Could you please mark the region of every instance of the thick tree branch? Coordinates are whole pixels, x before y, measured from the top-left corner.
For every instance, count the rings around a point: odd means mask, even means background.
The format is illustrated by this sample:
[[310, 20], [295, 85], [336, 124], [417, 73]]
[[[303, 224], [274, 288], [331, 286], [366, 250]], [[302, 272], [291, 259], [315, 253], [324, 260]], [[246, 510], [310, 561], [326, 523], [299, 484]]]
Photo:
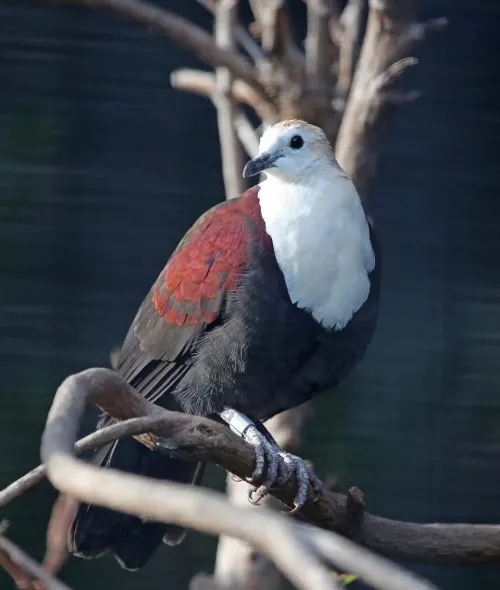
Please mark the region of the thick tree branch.
[[[88, 449], [92, 438], [102, 444], [108, 441], [110, 429], [114, 429], [113, 436], [135, 433], [136, 438], [151, 448], [157, 448], [160, 439], [162, 448], [177, 457], [215, 463], [241, 478], [249, 478], [254, 468], [255, 459], [252, 447], [231, 432], [226, 426], [208, 419], [167, 411], [149, 402], [139, 395], [113, 371], [106, 369], [88, 369], [65, 380], [59, 389], [49, 418], [51, 437], [44, 437], [44, 453], [51, 451], [55, 436], [58, 432], [66, 438], [76, 436], [76, 425], [71, 421], [83, 411], [86, 401], [96, 405], [119, 421], [142, 416], [142, 424], [138, 419], [132, 423], [116, 424], [86, 437]], [[359, 519], [352, 507], [361, 504], [352, 496], [356, 489], [347, 496], [325, 490], [318, 502], [307, 502], [300, 513], [310, 521], [323, 528], [333, 530], [347, 536], [354, 536], [359, 543], [393, 558], [430, 563], [500, 563], [500, 525], [444, 524], [423, 524], [395, 521], [365, 513]], [[296, 481], [292, 480], [272, 490], [274, 496], [288, 506], [292, 506], [296, 491]], [[157, 434], [137, 434], [144, 428]], [[67, 414], [60, 415], [61, 407]]]
[[[114, 411], [125, 400], [129, 406], [116, 412], [118, 418], [141, 409], [149, 409], [153, 415], [168, 414], [140, 396], [114, 372], [104, 369], [90, 369], [66, 379], [56, 393], [42, 438], [41, 457], [46, 462], [48, 477], [55, 487], [65, 494], [85, 502], [104, 506], [130, 514], [198, 529], [210, 534], [225, 534], [242, 538], [269, 556], [293, 583], [300, 589], [331, 590], [338, 588], [324, 562], [352, 571], [374, 587], [389, 590], [433, 590], [433, 586], [401, 568], [334, 534], [297, 523], [293, 520], [265, 510], [258, 511], [232, 506], [220, 494], [171, 482], [167, 483], [110, 469], [103, 469], [77, 459], [74, 455], [74, 446], [80, 420], [88, 403], [94, 403], [108, 412], [111, 405]], [[162, 428], [161, 445], [173, 451], [179, 456], [179, 442], [172, 436], [177, 426], [171, 423], [168, 428]], [[199, 424], [187, 432], [188, 439], [197, 433], [206, 436], [209, 420], [194, 419]], [[158, 445], [154, 437], [141, 435], [140, 439], [149, 444]], [[176, 414], [176, 421], [183, 415]]]

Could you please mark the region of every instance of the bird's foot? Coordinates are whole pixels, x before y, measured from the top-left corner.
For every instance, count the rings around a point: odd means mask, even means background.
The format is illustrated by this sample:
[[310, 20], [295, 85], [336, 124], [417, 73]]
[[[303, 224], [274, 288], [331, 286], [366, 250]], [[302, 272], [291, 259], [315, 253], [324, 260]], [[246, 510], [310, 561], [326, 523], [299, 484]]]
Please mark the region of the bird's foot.
[[[266, 437], [249, 418], [237, 411], [228, 407], [220, 413], [221, 418], [228, 424], [231, 429], [254, 447], [256, 455], [256, 467], [251, 477], [247, 480], [252, 486], [248, 494], [250, 502], [257, 504], [269, 493], [270, 488], [277, 483], [281, 484], [287, 481], [294, 472], [297, 478], [298, 490], [294, 503], [294, 507], [289, 513], [296, 514], [306, 502], [308, 486], [311, 485], [315, 493], [314, 501], [318, 500], [321, 494], [323, 484], [301, 458], [284, 451], [274, 442]], [[266, 475], [263, 483], [257, 486], [256, 482], [261, 481]], [[237, 478], [233, 476], [234, 481], [242, 481]], [[268, 465], [265, 471], [266, 461]]]
[[321, 496], [322, 483], [308, 467], [303, 459], [284, 451], [277, 445], [270, 443], [262, 433], [254, 426], [249, 426], [242, 437], [255, 448], [256, 456], [256, 467], [249, 481], [251, 484], [264, 478], [266, 458], [268, 463], [268, 467], [265, 480], [261, 485], [251, 487], [248, 494], [249, 501], [254, 504], [258, 504], [267, 495], [274, 484], [281, 484], [286, 482], [295, 471], [299, 490], [294, 500], [294, 508], [288, 513], [295, 514], [300, 510], [307, 500], [307, 491], [310, 483], [315, 493], [314, 502]]

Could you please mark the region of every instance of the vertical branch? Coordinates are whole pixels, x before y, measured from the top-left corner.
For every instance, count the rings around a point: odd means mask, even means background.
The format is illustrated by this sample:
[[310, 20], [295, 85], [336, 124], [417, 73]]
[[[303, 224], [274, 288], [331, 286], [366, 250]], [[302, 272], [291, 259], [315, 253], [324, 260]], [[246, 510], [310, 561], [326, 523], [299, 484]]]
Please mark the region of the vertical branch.
[[339, 118], [336, 112], [331, 109], [334, 82], [333, 77], [334, 66], [338, 57], [337, 47], [334, 45], [330, 30], [331, 22], [337, 19], [337, 7], [333, 0], [307, 0], [307, 33], [305, 43], [305, 58], [306, 90], [305, 94], [307, 107], [307, 117], [311, 122], [315, 122], [321, 126], [327, 135], [335, 134], [340, 124]]
[[345, 111], [339, 131], [336, 144], [336, 153], [339, 163], [352, 177], [361, 196], [365, 198], [375, 173], [380, 137], [379, 131], [390, 103], [388, 89], [392, 83], [407, 67], [415, 64], [417, 60], [405, 59], [418, 35], [413, 32], [423, 30], [415, 21], [415, 8], [413, 0], [370, 0], [370, 7], [364, 40]]
[[340, 30], [336, 32], [339, 51], [338, 76], [336, 90], [337, 97], [345, 100], [349, 92], [358, 59], [362, 41], [362, 31], [364, 22], [363, 15], [365, 8], [366, 0], [348, 0], [340, 19]]
[[[248, 544], [238, 539], [225, 536], [221, 536], [219, 542], [214, 575], [215, 589], [220, 590], [280, 590], [284, 584], [284, 578], [271, 560]], [[308, 403], [281, 413], [266, 422], [265, 426], [273, 436], [280, 447], [289, 452], [296, 453], [300, 447], [303, 422], [308, 416], [310, 407]], [[243, 482], [238, 482], [227, 476], [227, 493], [233, 503], [243, 506], [248, 506], [248, 485]], [[282, 505], [268, 495], [261, 501], [261, 505], [253, 508], [257, 510], [262, 506], [273, 509], [282, 509]]]
[[332, 41], [330, 33], [330, 24], [331, 20], [334, 15], [334, 5], [332, 0], [307, 0], [307, 33], [305, 45], [306, 47], [306, 72], [308, 83], [319, 87], [327, 84], [329, 80], [336, 57], [336, 49]]
[[[245, 183], [241, 173], [243, 168], [243, 154], [235, 128], [236, 107], [232, 95], [232, 74], [227, 68], [219, 67], [216, 71], [216, 88], [215, 99], [217, 110], [218, 127], [226, 198], [230, 199], [238, 196], [245, 190]], [[237, 0], [218, 0], [216, 5], [215, 34], [216, 43], [219, 48], [229, 51], [234, 51], [235, 46], [233, 32], [237, 17]]]

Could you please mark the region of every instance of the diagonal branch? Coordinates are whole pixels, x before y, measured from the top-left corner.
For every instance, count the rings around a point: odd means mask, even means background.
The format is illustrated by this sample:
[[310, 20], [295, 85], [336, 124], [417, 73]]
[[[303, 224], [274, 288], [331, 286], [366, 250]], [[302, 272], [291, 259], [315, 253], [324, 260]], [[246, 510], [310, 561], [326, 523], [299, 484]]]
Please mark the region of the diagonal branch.
[[272, 108], [269, 98], [259, 80], [256, 72], [249, 62], [235, 52], [217, 47], [211, 35], [193, 23], [175, 14], [145, 0], [50, 0], [59, 3], [74, 4], [96, 9], [108, 10], [142, 24], [172, 39], [215, 68], [221, 66], [229, 69], [235, 78], [241, 79], [251, 86], [261, 101], [268, 104]]
[[[213, 99], [215, 94], [216, 84], [215, 77], [213, 73], [192, 69], [185, 68], [173, 71], [170, 77], [170, 82], [173, 87], [179, 90], [195, 93]], [[232, 86], [232, 95], [234, 100], [240, 103], [249, 105], [254, 109], [261, 119], [276, 122], [277, 118], [276, 110], [267, 103], [263, 103], [253, 89], [247, 84], [240, 80], [234, 80]]]
[[[74, 452], [74, 445], [80, 422], [88, 402], [101, 404], [106, 401], [116, 409], [118, 402], [110, 400], [118, 393], [121, 398], [125, 397], [136, 410], [147, 407], [159, 415], [162, 411], [142, 398], [116, 374], [106, 369], [91, 369], [65, 379], [56, 393], [42, 438], [41, 455], [46, 462], [48, 476], [52, 484], [63, 493], [82, 501], [103, 506], [156, 521], [171, 523], [198, 529], [210, 534], [225, 534], [238, 537], [250, 543], [269, 556], [289, 579], [300, 589], [331, 590], [339, 589], [325, 563], [349, 570], [376, 588], [391, 590], [437, 590], [433, 586], [401, 568], [334, 534], [297, 523], [292, 519], [264, 510], [257, 511], [232, 505], [220, 494], [171, 482], [163, 482], [110, 469], [103, 469], [76, 459]], [[178, 444], [169, 436], [161, 441], [165, 448], [178, 449]], [[150, 444], [155, 442], [152, 436], [143, 438]], [[188, 432], [188, 437], [194, 433], [195, 428]]]
[[[71, 590], [68, 586], [47, 573], [40, 565], [16, 545], [0, 533], [0, 563], [13, 579], [17, 587], [26, 590], [58, 590]], [[43, 582], [43, 587], [38, 583], [32, 580], [39, 580]]]
[[[234, 25], [234, 32], [235, 38], [252, 59], [255, 64], [259, 64], [267, 61], [267, 60], [259, 45], [255, 41], [244, 27], [238, 22]], [[198, 0], [198, 2], [214, 15], [216, 14], [216, 0]]]

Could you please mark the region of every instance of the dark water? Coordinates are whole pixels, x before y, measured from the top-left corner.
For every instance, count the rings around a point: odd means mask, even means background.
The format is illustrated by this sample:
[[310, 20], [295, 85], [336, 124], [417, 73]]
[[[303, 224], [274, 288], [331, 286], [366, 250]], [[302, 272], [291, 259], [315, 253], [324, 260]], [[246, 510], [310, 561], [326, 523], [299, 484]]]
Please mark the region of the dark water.
[[[39, 440], [55, 388], [67, 374], [92, 365], [108, 365], [110, 349], [120, 343], [139, 304], [179, 238], [202, 211], [223, 198], [214, 107], [205, 99], [179, 93], [169, 88], [168, 73], [177, 67], [199, 67], [198, 61], [168, 41], [114, 16], [73, 8], [10, 0], [0, 3], [0, 342], [2, 411], [0, 415], [0, 485], [4, 485], [38, 463]], [[383, 305], [379, 330], [365, 361], [337, 393], [315, 401], [316, 416], [306, 432], [303, 453], [313, 459], [320, 475], [336, 473], [343, 488], [356, 483], [366, 492], [369, 510], [389, 517], [426, 521], [499, 522], [500, 468], [500, 289], [499, 176], [496, 155], [500, 130], [498, 50], [499, 3], [493, 0], [480, 2], [422, 1], [423, 16], [449, 16], [449, 31], [430, 37], [420, 53], [421, 65], [407, 76], [407, 83], [424, 91], [423, 99], [402, 109], [391, 121], [370, 203], [384, 251]], [[61, 574], [74, 588], [184, 588], [194, 572], [211, 569], [216, 541], [193, 532], [178, 550], [162, 549], [147, 568], [138, 574], [125, 573], [109, 558], [93, 562], [71, 559]], [[43, 555], [44, 532], [55, 492], [46, 483], [4, 511], [12, 523], [9, 535], [38, 559]], [[495, 567], [422, 567], [417, 569], [447, 589], [497, 589], [500, 570]], [[173, 1], [161, 3], [209, 28], [210, 20], [196, 2]], [[206, 484], [222, 488], [224, 475], [214, 468]], [[0, 571], [0, 588], [12, 587], [6, 575]]]

